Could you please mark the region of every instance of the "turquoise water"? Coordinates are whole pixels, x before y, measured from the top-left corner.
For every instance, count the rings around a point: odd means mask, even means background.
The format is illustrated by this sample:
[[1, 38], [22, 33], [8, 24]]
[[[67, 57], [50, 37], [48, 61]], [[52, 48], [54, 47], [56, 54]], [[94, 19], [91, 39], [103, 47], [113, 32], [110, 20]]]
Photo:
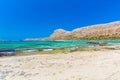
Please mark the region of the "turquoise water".
[[0, 50], [6, 50], [10, 49], [15, 50], [21, 50], [32, 49], [30, 50], [37, 49], [35, 50], [40, 49], [54, 49], [65, 48], [69, 48], [82, 47], [86, 47], [91, 46], [86, 43], [89, 42], [105, 42], [109, 44], [120, 44], [120, 40], [72, 40], [74, 41], [71, 40], [69, 41], [41, 41], [31, 42], [33, 41], [29, 42], [22, 42], [24, 41], [18, 42], [0, 42]]

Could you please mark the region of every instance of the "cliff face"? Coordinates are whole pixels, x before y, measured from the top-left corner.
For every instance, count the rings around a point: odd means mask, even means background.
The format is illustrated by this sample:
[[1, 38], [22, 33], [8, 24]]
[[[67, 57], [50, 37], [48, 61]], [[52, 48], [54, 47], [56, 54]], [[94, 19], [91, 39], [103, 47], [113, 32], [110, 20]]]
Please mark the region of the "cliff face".
[[119, 22], [114, 22], [105, 24], [101, 24], [97, 25], [88, 26], [81, 28], [74, 29], [73, 31], [68, 31], [61, 29], [55, 30], [53, 34], [47, 39], [52, 40], [62, 40], [66, 39], [64, 40], [69, 39], [120, 39], [120, 22], [118, 21]]

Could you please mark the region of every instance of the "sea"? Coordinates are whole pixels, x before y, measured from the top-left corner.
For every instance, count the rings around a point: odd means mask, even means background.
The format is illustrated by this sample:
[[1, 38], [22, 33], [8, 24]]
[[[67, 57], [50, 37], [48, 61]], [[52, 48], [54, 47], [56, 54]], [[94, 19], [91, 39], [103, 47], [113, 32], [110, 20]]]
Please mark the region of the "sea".
[[15, 41], [17, 42], [12, 41], [14, 42], [10, 41], [0, 42], [0, 54], [3, 53], [4, 53], [21, 52], [19, 51], [24, 52], [33, 52], [39, 50], [46, 50], [61, 49], [72, 49], [84, 47], [92, 47], [96, 45], [87, 44], [89, 43], [87, 42], [103, 42], [109, 44], [120, 44], [120, 40], [60, 40], [56, 41]]

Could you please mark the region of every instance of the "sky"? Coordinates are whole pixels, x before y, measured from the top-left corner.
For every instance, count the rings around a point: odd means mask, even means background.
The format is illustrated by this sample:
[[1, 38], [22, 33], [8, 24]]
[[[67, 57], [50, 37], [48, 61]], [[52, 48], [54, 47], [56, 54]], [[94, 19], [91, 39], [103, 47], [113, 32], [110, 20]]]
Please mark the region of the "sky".
[[72, 30], [76, 28], [78, 28], [90, 25], [105, 23], [116, 21], [119, 21], [120, 19], [120, 0], [0, 0], [0, 39], [11, 40], [21, 40], [25, 38], [38, 38], [47, 37], [51, 34], [52, 34], [55, 29], [59, 29], [60, 28], [71, 31]]

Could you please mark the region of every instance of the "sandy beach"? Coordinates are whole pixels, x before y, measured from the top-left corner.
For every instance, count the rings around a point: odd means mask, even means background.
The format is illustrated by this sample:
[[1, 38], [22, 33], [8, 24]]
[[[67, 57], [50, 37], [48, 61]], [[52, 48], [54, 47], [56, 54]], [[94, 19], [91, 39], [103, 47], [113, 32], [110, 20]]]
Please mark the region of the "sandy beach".
[[25, 56], [20, 56], [16, 57], [16, 56], [4, 58], [0, 58], [0, 80], [120, 80], [120, 50], [103, 50], [101, 51], [81, 51], [65, 54], [66, 53], [50, 54], [44, 54]]

